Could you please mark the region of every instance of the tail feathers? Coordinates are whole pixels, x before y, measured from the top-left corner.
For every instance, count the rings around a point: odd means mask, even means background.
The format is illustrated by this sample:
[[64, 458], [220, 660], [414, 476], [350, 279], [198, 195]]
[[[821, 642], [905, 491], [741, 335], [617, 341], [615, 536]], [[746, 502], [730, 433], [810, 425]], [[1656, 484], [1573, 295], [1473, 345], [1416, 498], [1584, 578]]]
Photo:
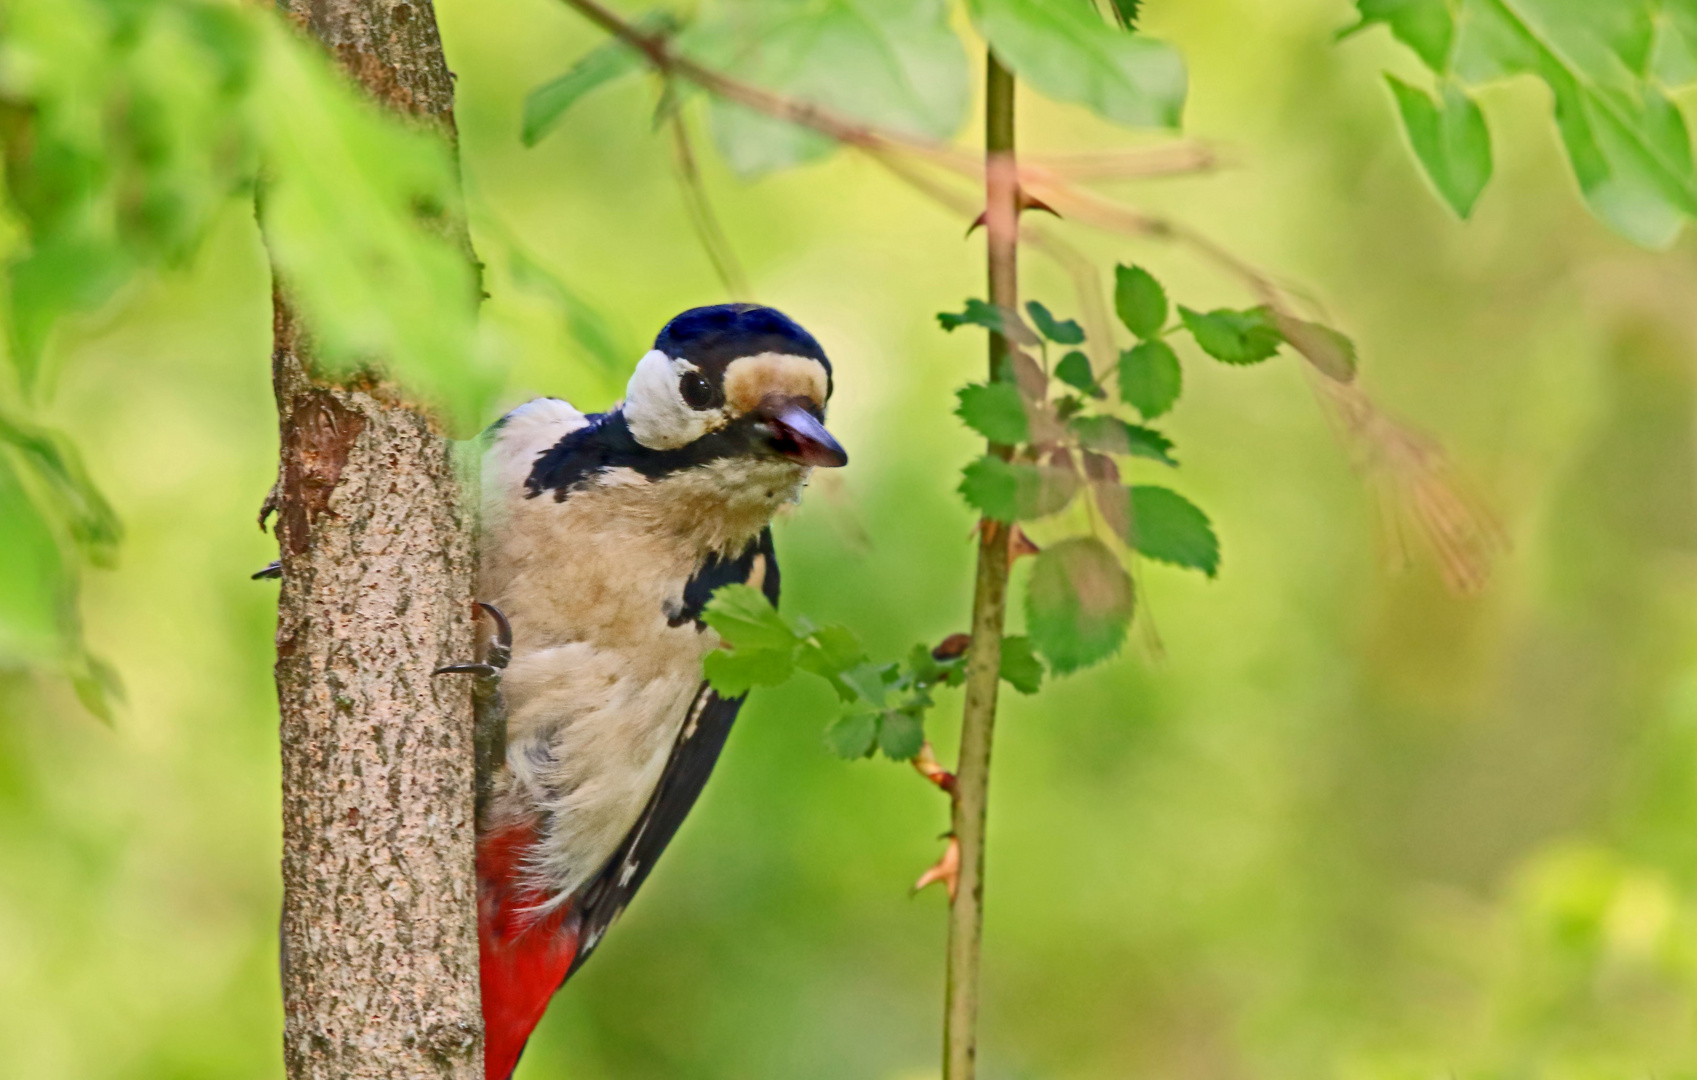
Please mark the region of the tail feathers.
[[518, 883], [523, 853], [535, 841], [534, 831], [526, 825], [505, 830], [480, 841], [478, 855], [480, 960], [482, 1006], [485, 1025], [486, 1080], [509, 1080], [529, 1038], [552, 997], [565, 978], [578, 951], [580, 921], [567, 905], [536, 918], [528, 910], [541, 898]]

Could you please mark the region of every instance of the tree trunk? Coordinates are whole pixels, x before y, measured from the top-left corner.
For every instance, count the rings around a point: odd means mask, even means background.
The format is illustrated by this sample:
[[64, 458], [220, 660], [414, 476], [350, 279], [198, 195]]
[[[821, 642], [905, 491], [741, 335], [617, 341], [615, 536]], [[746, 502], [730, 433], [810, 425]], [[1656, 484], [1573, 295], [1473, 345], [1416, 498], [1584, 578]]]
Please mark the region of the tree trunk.
[[[481, 1080], [483, 1073], [475, 907], [472, 712], [468, 679], [431, 679], [434, 667], [471, 658], [474, 537], [448, 442], [424, 410], [408, 403], [376, 373], [333, 381], [316, 375], [310, 339], [287, 300], [288, 282], [275, 288], [273, 376], [281, 429], [281, 474], [273, 497], [283, 574], [276, 645], [283, 785], [283, 974], [285, 1063], [289, 1080]], [[286, 0], [283, 6], [380, 103], [453, 137], [452, 87], [429, 0]]]

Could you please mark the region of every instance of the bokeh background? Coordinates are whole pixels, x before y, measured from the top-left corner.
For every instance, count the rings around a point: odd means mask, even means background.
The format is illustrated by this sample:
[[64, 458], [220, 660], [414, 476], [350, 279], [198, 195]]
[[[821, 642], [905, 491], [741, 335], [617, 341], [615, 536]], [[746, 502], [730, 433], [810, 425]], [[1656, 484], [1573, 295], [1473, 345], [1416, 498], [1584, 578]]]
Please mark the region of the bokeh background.
[[[1209, 176], [1121, 185], [1120, 196], [1187, 221], [1318, 298], [1361, 346], [1366, 384], [1386, 410], [1440, 437], [1512, 542], [1482, 596], [1452, 596], [1428, 559], [1399, 572], [1374, 524], [1380, 509], [1289, 356], [1240, 372], [1185, 353], [1187, 391], [1169, 425], [1185, 462], [1175, 484], [1212, 513], [1226, 553], [1219, 581], [1152, 566], [1140, 576], [1147, 632], [1120, 660], [1005, 705], [992, 790], [982, 1061], [985, 1078], [1672, 1077], [1697, 1075], [1697, 450], [1693, 437], [1697, 245], [1645, 253], [1610, 235], [1580, 205], [1537, 85], [1488, 89], [1499, 175], [1465, 227], [1422, 185], [1378, 73], [1414, 63], [1381, 31], [1335, 45], [1353, 10], [1347, 0], [1154, 0], [1148, 28], [1182, 47], [1193, 75], [1188, 130], [1229, 146], [1232, 166]], [[122, 672], [130, 702], [108, 729], [54, 682], [0, 675], [0, 1077], [52, 1079], [280, 1077], [278, 752], [269, 665], [275, 586], [247, 580], [275, 551], [253, 520], [275, 470], [267, 269], [249, 206], [232, 201], [200, 259], [58, 334], [52, 419], [75, 435], [129, 528], [120, 569], [88, 577], [90, 643]], [[940, 851], [944, 802], [903, 767], [834, 761], [819, 740], [833, 709], [823, 686], [803, 682], [755, 695], [700, 806], [624, 921], [543, 1022], [518, 1077], [922, 1080], [937, 1074], [944, 899], [906, 890]], [[982, 244], [962, 242], [962, 223], [852, 156], [743, 184], [707, 155], [705, 180], [758, 294], [816, 331], [840, 371], [833, 421], [855, 462], [779, 526], [788, 610], [857, 626], [878, 656], [963, 628], [970, 593], [970, 517], [951, 487], [974, 441], [949, 415], [953, 388], [982, 368], [981, 334], [942, 335], [932, 316], [982, 292]], [[535, 150], [518, 140], [522, 97], [598, 39], [575, 15], [549, 0], [440, 0], [475, 225], [508, 232], [605, 315], [631, 363], [669, 314], [723, 295], [684, 215], [665, 138], [650, 133], [652, 88], [632, 81], [598, 93]], [[510, 401], [543, 391], [602, 407], [623, 381], [574, 346], [556, 303], [495, 272], [486, 313], [511, 355]], [[1070, 230], [1096, 259], [1149, 264], [1192, 307], [1251, 302], [1238, 285], [1168, 246]], [[1125, 132], [1026, 95], [1021, 138], [1035, 149], [1126, 146]], [[1072, 314], [1064, 278], [1032, 257], [1025, 290]], [[946, 698], [931, 731], [948, 761], [959, 700]]]

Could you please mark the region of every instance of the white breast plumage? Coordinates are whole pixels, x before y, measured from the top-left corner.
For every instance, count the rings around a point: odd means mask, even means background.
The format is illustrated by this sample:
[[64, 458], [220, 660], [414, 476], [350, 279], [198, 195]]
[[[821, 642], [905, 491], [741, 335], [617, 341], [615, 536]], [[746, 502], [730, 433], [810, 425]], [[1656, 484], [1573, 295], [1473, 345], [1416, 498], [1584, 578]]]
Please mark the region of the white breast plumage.
[[562, 400], [539, 399], [517, 409], [492, 433], [483, 468], [485, 539], [479, 596], [503, 609], [514, 627], [514, 650], [502, 684], [508, 710], [507, 773], [499, 780], [491, 818], [524, 816], [535, 820], [540, 838], [529, 867], [544, 895], [561, 902], [601, 870], [644, 810], [699, 693], [702, 659], [719, 641], [692, 618], [680, 620], [686, 584], [710, 554], [730, 559], [744, 550], [766, 525], [776, 504], [795, 496], [804, 473], [788, 462], [711, 464], [655, 479], [618, 466], [602, 470], [562, 498], [525, 488], [537, 458], [589, 421]]

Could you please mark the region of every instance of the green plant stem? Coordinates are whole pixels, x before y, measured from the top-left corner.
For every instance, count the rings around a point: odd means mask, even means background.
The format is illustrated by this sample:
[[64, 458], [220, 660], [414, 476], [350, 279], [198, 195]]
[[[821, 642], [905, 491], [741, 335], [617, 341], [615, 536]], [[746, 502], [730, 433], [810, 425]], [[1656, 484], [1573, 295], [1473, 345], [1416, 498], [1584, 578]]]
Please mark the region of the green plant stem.
[[[959, 879], [950, 910], [944, 1034], [943, 1080], [972, 1080], [975, 1074], [988, 780], [999, 683], [1000, 654], [1006, 613], [1010, 557], [1008, 527], [987, 517], [981, 523], [960, 750], [953, 807], [953, 832], [960, 849]], [[988, 60], [986, 148], [988, 274], [990, 301], [1008, 311], [1017, 307], [1017, 171], [1014, 166], [1014, 78], [991, 53]], [[1001, 335], [992, 333], [989, 350], [990, 378], [1001, 374], [1010, 344]], [[990, 451], [1006, 458], [1010, 448], [991, 444]]]

